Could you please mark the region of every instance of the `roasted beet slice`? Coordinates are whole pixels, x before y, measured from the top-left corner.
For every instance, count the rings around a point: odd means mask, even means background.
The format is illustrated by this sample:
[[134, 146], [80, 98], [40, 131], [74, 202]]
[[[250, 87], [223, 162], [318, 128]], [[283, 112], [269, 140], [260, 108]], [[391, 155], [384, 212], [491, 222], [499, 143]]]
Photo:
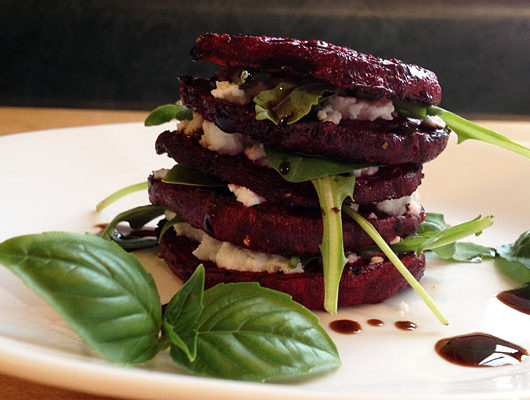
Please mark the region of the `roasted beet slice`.
[[385, 164], [424, 163], [437, 157], [446, 147], [450, 131], [446, 129], [436, 129], [423, 126], [420, 121], [398, 117], [391, 121], [381, 120], [370, 121], [344, 120], [338, 125], [328, 122], [321, 122], [317, 120], [303, 120], [291, 125], [279, 126], [264, 120], [256, 120], [253, 104], [244, 105], [234, 104], [222, 99], [214, 98], [210, 92], [214, 85], [209, 79], [181, 78], [180, 97], [184, 104], [198, 112], [206, 119], [215, 123], [225, 132], [235, 132], [247, 135], [260, 142], [290, 151], [319, 155], [356, 162], [363, 162]]
[[412, 100], [430, 104], [440, 104], [442, 92], [435, 73], [416, 65], [408, 64], [396, 59], [383, 59], [321, 41], [310, 41], [260, 36], [247, 36], [231, 34], [219, 34], [211, 33], [199, 37], [191, 53], [192, 59], [224, 65], [250, 67], [269, 72], [289, 73], [302, 78], [323, 80], [337, 87], [359, 89], [365, 92], [392, 98]]
[[[160, 247], [161, 257], [165, 260], [173, 272], [180, 278], [185, 281], [191, 276], [197, 266], [201, 263], [205, 266], [205, 289], [221, 283], [257, 281], [262, 286], [281, 291], [291, 295], [294, 300], [311, 309], [322, 309], [324, 298], [324, 281], [322, 271], [314, 270], [293, 274], [244, 272], [219, 268], [213, 263], [208, 261], [204, 262], [192, 255], [193, 250], [197, 247], [197, 243], [183, 237], [177, 237], [172, 229], [162, 237]], [[365, 260], [351, 264], [347, 264], [340, 283], [338, 306], [345, 306], [380, 302], [408, 286], [404, 279], [393, 265], [387, 260], [381, 263], [370, 264]], [[419, 259], [413, 252], [400, 256], [401, 260], [413, 275], [418, 279], [422, 276], [425, 268], [424, 254]]]
[[[230, 192], [217, 189], [210, 189], [164, 183], [150, 177], [149, 182], [149, 197], [153, 204], [162, 205], [182, 216], [183, 219], [196, 228], [202, 229], [218, 240], [230, 242], [238, 246], [244, 246], [257, 251], [288, 256], [297, 255], [319, 255], [322, 238], [322, 224], [320, 210], [307, 208], [288, 209], [267, 202], [253, 207], [246, 207], [239, 203]], [[370, 221], [388, 243], [397, 236], [404, 237], [414, 233], [424, 218], [423, 213], [419, 215], [405, 215], [396, 217], [384, 216]], [[374, 244], [367, 234], [350, 218], [343, 217], [344, 245], [345, 250], [353, 250]]]
[[[158, 154], [166, 153], [179, 163], [189, 166], [209, 175], [215, 176], [224, 181], [246, 187], [257, 193], [271, 202], [288, 207], [319, 207], [318, 197], [312, 184], [308, 182], [295, 184], [287, 182], [273, 169], [256, 165], [244, 155], [231, 156], [218, 154], [202, 147], [197, 140], [185, 135], [167, 131], [158, 136], [155, 147]], [[421, 164], [404, 164], [382, 167], [374, 176], [362, 176], [357, 178], [354, 192], [355, 202], [359, 204], [367, 204], [409, 195], [420, 185], [423, 174]]]

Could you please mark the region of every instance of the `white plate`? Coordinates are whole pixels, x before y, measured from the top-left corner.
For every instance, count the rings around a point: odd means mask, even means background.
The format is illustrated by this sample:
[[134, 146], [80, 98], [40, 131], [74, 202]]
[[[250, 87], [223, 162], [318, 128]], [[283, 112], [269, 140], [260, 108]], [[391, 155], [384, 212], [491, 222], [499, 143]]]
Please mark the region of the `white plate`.
[[[160, 354], [151, 362], [137, 368], [120, 367], [100, 358], [67, 327], [53, 310], [4, 268], [0, 269], [0, 369], [7, 373], [50, 384], [107, 395], [149, 399], [310, 399], [439, 399], [470, 398], [477, 399], [530, 398], [530, 359], [516, 366], [485, 369], [460, 367], [444, 361], [434, 351], [434, 342], [444, 337], [479, 331], [495, 335], [530, 349], [530, 317], [504, 306], [494, 296], [514, 284], [498, 274], [492, 262], [477, 264], [448, 264], [432, 258], [422, 283], [451, 321], [448, 327], [441, 326], [412, 291], [404, 291], [381, 304], [343, 309], [336, 318], [352, 319], [361, 323], [364, 332], [357, 335], [343, 335], [330, 332], [339, 348], [343, 365], [334, 372], [308, 380], [276, 384], [257, 384], [192, 377], [175, 367], [167, 354]], [[108, 220], [116, 213], [131, 206], [147, 203], [146, 194], [137, 194], [114, 205], [102, 215], [95, 214], [94, 205], [115, 189], [144, 180], [149, 171], [173, 164], [166, 157], [154, 155], [153, 144], [160, 127], [148, 129], [137, 123], [94, 127], [53, 130], [0, 137], [0, 241], [16, 235], [52, 230], [95, 231], [94, 225]], [[492, 246], [514, 241], [519, 234], [530, 227], [530, 213], [528, 205], [530, 162], [510, 153], [476, 142], [457, 146], [452, 142], [446, 152], [438, 159], [426, 165], [422, 195], [426, 210], [444, 212], [448, 223], [457, 223], [480, 215], [496, 215], [496, 224], [475, 241]], [[154, 273], [163, 297], [168, 298], [179, 284], [152, 253], [141, 256], [147, 268]], [[501, 124], [496, 127], [528, 145], [528, 124]], [[412, 332], [395, 329], [393, 323], [398, 320], [412, 320], [419, 328]], [[378, 318], [386, 322], [384, 327], [370, 327], [365, 321], [370, 318]], [[324, 327], [335, 318], [320, 312], [319, 316]], [[400, 310], [400, 302], [408, 303], [409, 311]]]

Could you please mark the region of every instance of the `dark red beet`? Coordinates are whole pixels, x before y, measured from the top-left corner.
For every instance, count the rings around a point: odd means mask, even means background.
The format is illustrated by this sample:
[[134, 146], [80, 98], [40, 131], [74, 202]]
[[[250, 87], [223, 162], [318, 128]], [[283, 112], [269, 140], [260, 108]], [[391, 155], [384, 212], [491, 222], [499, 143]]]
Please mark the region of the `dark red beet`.
[[413, 100], [430, 104], [440, 104], [442, 92], [435, 73], [418, 66], [404, 63], [395, 59], [386, 60], [321, 41], [310, 41], [260, 36], [256, 37], [230, 34], [211, 34], [200, 36], [191, 52], [192, 59], [224, 65], [251, 67], [264, 71], [288, 73], [303, 78], [323, 80], [335, 86], [346, 88], [355, 88], [367, 92], [392, 98]]
[[[238, 246], [244, 246], [257, 251], [288, 256], [297, 255], [319, 255], [322, 238], [322, 223], [320, 210], [305, 208], [288, 209], [267, 202], [253, 207], [246, 207], [236, 201], [232, 194], [223, 190], [169, 184], [149, 178], [149, 197], [153, 204], [162, 205], [177, 213], [192, 226], [203, 230], [218, 240], [230, 242]], [[404, 237], [414, 233], [424, 218], [424, 213], [417, 215], [406, 215], [395, 217], [385, 216], [370, 221], [388, 243], [397, 236]], [[345, 250], [352, 250], [375, 244], [359, 225], [346, 215], [343, 219], [344, 245]]]
[[[184, 237], [177, 237], [173, 230], [169, 230], [162, 239], [160, 246], [161, 255], [176, 275], [184, 281], [188, 279], [201, 262], [205, 267], [205, 289], [220, 283], [241, 282], [255, 281], [266, 287], [284, 292], [292, 296], [294, 300], [311, 309], [319, 309], [323, 308], [324, 292], [324, 279], [321, 271], [310, 271], [295, 274], [243, 272], [218, 268], [211, 262], [204, 262], [199, 260], [191, 254], [198, 244]], [[388, 260], [379, 264], [346, 266], [340, 283], [339, 294], [339, 306], [344, 306], [380, 302], [408, 286], [404, 279], [397, 270]], [[401, 261], [418, 280], [423, 274], [425, 266], [424, 254], [419, 259], [412, 253], [400, 256]]]
[[[159, 136], [156, 142], [156, 150], [158, 154], [166, 153], [179, 163], [196, 169], [206, 174], [215, 176], [224, 181], [246, 187], [270, 201], [286, 207], [319, 207], [318, 197], [313, 186], [310, 182], [305, 182], [296, 184], [285, 181], [278, 172], [270, 168], [258, 166], [243, 155], [234, 156], [222, 155], [208, 150], [199, 145], [197, 141], [185, 135], [174, 132], [166, 131]], [[417, 164], [405, 164], [382, 167], [374, 176], [361, 176], [356, 179], [354, 194], [355, 202], [359, 204], [367, 204], [406, 196], [414, 192], [421, 182], [422, 176], [422, 166]]]
[[322, 122], [315, 120], [303, 120], [291, 125], [279, 126], [265, 120], [256, 120], [254, 108], [252, 104], [244, 105], [234, 104], [222, 99], [214, 98], [210, 92], [213, 87], [212, 81], [203, 79], [181, 78], [180, 97], [184, 104], [198, 112], [206, 119], [215, 123], [226, 132], [235, 132], [247, 135], [260, 142], [274, 146], [285, 150], [325, 156], [331, 158], [351, 161], [384, 164], [423, 163], [436, 158], [446, 147], [450, 131], [446, 129], [435, 129], [424, 127], [419, 121], [398, 117], [391, 121], [377, 119], [373, 121], [342, 120], [338, 126], [330, 122]]

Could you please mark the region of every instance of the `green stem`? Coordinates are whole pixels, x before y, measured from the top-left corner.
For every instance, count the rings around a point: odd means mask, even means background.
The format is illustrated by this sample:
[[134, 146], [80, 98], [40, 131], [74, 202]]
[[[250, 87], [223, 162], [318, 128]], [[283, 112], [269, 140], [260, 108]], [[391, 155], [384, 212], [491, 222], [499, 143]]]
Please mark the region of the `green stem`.
[[395, 266], [409, 284], [419, 295], [443, 325], [448, 325], [448, 321], [429, 295], [405, 266], [384, 240], [371, 223], [355, 211], [348, 207], [344, 207], [344, 212], [357, 222], [361, 227], [372, 239], [381, 250]]
[[121, 189], [113, 193], [97, 204], [96, 209], [98, 211], [100, 211], [121, 198], [125, 196], [138, 191], [147, 190], [148, 188], [148, 182], [142, 182], [140, 183], [134, 184]]

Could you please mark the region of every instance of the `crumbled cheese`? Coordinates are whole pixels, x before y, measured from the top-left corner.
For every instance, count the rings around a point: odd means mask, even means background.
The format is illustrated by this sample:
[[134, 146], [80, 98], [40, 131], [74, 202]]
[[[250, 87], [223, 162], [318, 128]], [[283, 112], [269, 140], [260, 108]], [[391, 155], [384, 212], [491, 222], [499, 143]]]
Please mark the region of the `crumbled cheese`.
[[252, 161], [257, 165], [272, 168], [272, 167], [267, 158], [265, 152], [263, 143], [256, 143], [249, 147], [245, 148], [244, 152], [248, 159]]
[[409, 311], [409, 305], [405, 302], [402, 300], [399, 305], [398, 308], [400, 312], [402, 315]]
[[401, 241], [401, 237], [399, 236], [395, 236], [390, 242], [389, 240], [389, 244], [396, 244], [400, 242]]
[[347, 262], [350, 263], [354, 263], [360, 259], [362, 258], [356, 253], [352, 252], [353, 253], [348, 254], [347, 258]]
[[194, 111], [193, 114], [193, 118], [190, 120], [184, 120], [180, 121], [177, 125], [177, 133], [183, 133], [188, 136], [190, 136], [201, 129], [204, 121], [201, 115]]
[[394, 105], [390, 99], [384, 98], [372, 101], [368, 100], [360, 100], [354, 97], [334, 96], [329, 100], [317, 114], [318, 119], [323, 122], [328, 121], [338, 125], [342, 119], [363, 120], [375, 121], [376, 119], [393, 120]]
[[228, 101], [232, 103], [243, 105], [249, 103], [252, 97], [243, 90], [239, 88], [239, 85], [228, 81], [216, 81], [216, 89], [211, 90], [212, 97], [223, 99]]
[[376, 208], [380, 211], [392, 216], [397, 216], [407, 214], [415, 215], [419, 215], [422, 209], [421, 205], [418, 191], [416, 191], [409, 196], [404, 196], [397, 199], [385, 200], [376, 204]]
[[168, 171], [169, 173], [169, 169], [161, 168], [163, 169], [158, 169], [160, 170], [153, 171], [153, 177], [157, 180], [162, 180], [166, 175]]
[[266, 201], [266, 199], [260, 196], [254, 192], [249, 189], [245, 187], [233, 184], [228, 184], [228, 189], [236, 196], [236, 200], [241, 203], [246, 207], [251, 207], [262, 203]]
[[353, 172], [353, 176], [357, 177], [364, 176], [370, 176], [375, 174], [378, 172], [379, 168], [378, 166], [373, 166], [371, 167], [364, 168], [362, 169], [354, 170]]
[[445, 122], [441, 117], [437, 115], [431, 116], [432, 115], [427, 115], [422, 121], [423, 124], [432, 128], [439, 129], [443, 129], [447, 126]]
[[199, 142], [203, 147], [209, 150], [218, 152], [219, 154], [236, 155], [242, 153], [244, 149], [244, 139], [241, 134], [237, 133], [228, 134], [219, 129], [214, 123], [205, 120], [202, 125], [203, 133]]
[[371, 265], [374, 264], [382, 263], [384, 260], [384, 258], [380, 256], [373, 256], [375, 257], [371, 257], [369, 264]]
[[303, 272], [303, 267], [300, 262], [295, 269], [289, 266], [289, 259], [279, 255], [258, 252], [235, 246], [228, 242], [222, 242], [215, 239], [198, 229], [192, 227], [186, 223], [180, 223], [173, 225], [177, 235], [185, 236], [201, 243], [193, 252], [193, 255], [201, 260], [215, 262], [218, 267], [228, 269], [242, 271], [275, 273], [276, 272], [282, 272], [286, 274]]

